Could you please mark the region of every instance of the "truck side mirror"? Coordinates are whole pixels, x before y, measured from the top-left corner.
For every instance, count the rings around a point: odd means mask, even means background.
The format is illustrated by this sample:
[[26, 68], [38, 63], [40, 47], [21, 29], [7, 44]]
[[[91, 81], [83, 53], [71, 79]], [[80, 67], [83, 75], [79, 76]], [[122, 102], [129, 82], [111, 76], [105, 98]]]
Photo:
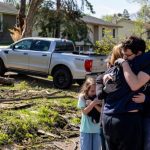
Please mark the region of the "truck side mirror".
[[11, 45], [11, 49], [14, 50], [15, 49], [15, 45]]

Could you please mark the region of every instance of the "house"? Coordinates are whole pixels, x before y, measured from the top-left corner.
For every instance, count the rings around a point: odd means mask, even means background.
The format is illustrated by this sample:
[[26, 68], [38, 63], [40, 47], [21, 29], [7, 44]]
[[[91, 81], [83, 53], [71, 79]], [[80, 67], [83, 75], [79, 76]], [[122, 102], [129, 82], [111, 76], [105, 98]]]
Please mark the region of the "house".
[[[110, 30], [110, 33], [115, 41], [116, 40], [118, 39], [118, 28], [122, 27], [121, 26], [114, 24], [110, 22], [107, 22], [101, 19], [91, 16], [86, 15], [84, 16], [83, 16], [82, 20], [87, 24], [88, 30], [88, 36], [89, 42], [81, 41], [77, 42], [79, 41], [74, 42], [76, 43], [76, 49], [79, 51], [89, 50], [96, 41], [101, 41], [105, 36], [105, 32], [106, 30]], [[41, 29], [37, 29], [33, 31], [32, 36], [38, 36], [38, 31]]]
[[89, 39], [91, 43], [86, 43], [82, 41], [83, 42], [76, 42], [76, 43], [78, 50], [84, 50], [89, 49], [92, 44], [95, 44], [96, 41], [101, 41], [105, 36], [105, 31], [107, 30], [111, 31], [109, 33], [111, 34], [114, 40], [118, 40], [118, 32], [119, 28], [123, 27], [120, 25], [119, 25], [109, 22], [103, 20], [95, 17], [86, 15], [85, 17], [84, 15], [82, 19], [85, 23], [86, 21], [87, 26], [89, 29]]
[[11, 43], [13, 42], [10, 35], [9, 29], [13, 28], [13, 27], [16, 23], [16, 17], [18, 13], [16, 7], [11, 4], [4, 3], [0, 2], [0, 44], [6, 44]]
[[146, 23], [144, 23], [144, 24], [137, 21], [135, 21], [127, 19], [121, 18], [123, 19], [117, 20], [113, 19], [113, 21], [112, 22], [117, 25], [122, 26], [122, 28], [119, 28], [118, 31], [118, 37], [120, 38], [124, 38], [132, 35], [136, 35], [140, 36], [146, 40], [150, 39], [150, 24]]

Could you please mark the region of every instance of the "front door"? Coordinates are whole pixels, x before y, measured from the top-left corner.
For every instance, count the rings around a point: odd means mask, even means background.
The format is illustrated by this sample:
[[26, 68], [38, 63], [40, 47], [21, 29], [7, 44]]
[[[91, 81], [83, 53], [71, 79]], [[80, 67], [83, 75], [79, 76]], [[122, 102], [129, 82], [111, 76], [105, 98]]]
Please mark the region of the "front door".
[[12, 46], [8, 51], [5, 51], [6, 55], [8, 69], [9, 68], [20, 70], [27, 70], [30, 68], [28, 67], [29, 59], [28, 53], [30, 50], [30, 48], [32, 44], [32, 40], [27, 40], [29, 39], [20, 41]]

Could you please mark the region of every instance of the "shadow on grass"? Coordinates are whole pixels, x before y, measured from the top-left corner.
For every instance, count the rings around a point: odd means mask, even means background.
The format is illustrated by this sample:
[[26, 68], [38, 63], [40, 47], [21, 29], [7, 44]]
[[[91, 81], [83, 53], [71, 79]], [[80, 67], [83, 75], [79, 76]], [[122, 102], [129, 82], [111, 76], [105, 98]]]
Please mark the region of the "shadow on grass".
[[[51, 88], [56, 89], [54, 86], [52, 79], [48, 80], [50, 79], [41, 77], [27, 75], [21, 74], [15, 74], [11, 73], [13, 74], [9, 74], [5, 75], [11, 77], [9, 78], [14, 78], [17, 83], [19, 83], [23, 81], [27, 82], [30, 86], [30, 87], [34, 89], [34, 88], [38, 87], [43, 88]], [[64, 91], [73, 92], [79, 92], [80, 88], [81, 87], [77, 84], [73, 84], [69, 89], [64, 89]]]

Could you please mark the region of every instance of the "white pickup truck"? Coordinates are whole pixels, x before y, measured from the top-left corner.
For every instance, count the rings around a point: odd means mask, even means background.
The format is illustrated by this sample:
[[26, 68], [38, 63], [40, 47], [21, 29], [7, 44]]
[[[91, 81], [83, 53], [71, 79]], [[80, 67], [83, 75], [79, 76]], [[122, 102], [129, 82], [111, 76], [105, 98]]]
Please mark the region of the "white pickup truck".
[[35, 75], [42, 76], [46, 76], [51, 75], [53, 78], [53, 82], [55, 86], [55, 87], [63, 89], [65, 88], [69, 88], [73, 82], [81, 83], [85, 79], [87, 74], [97, 74], [105, 71], [106, 67], [106, 63], [105, 62], [106, 56], [101, 55], [89, 54], [80, 54], [76, 52], [73, 44], [72, 41], [62, 39], [50, 38], [40, 38], [32, 37], [30, 38], [25, 38], [18, 41], [5, 48], [1, 48], [0, 51], [0, 75], [5, 75], [3, 74], [7, 71], [14, 71], [19, 73]]

